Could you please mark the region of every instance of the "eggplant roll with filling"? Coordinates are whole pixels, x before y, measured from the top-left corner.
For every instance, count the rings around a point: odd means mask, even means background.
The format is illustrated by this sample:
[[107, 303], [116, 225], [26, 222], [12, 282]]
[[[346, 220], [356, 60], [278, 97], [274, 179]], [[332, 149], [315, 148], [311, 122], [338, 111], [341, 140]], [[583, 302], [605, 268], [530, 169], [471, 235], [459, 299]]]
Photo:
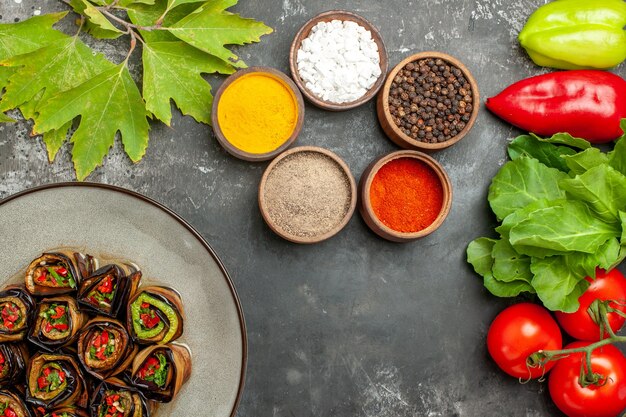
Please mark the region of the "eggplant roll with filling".
[[98, 314], [113, 317], [117, 317], [120, 311], [125, 311], [126, 305], [130, 294], [135, 292], [141, 279], [141, 273], [134, 264], [111, 264], [103, 267], [94, 272], [91, 276], [83, 280], [80, 286], [78, 296], [78, 301], [80, 305]]
[[81, 372], [78, 364], [72, 356], [65, 354], [53, 354], [39, 353], [31, 359], [28, 370], [27, 378], [26, 401], [36, 408], [41, 407], [46, 410], [67, 406], [75, 406], [87, 408], [89, 396], [85, 379]]
[[86, 321], [87, 317], [84, 313], [79, 310], [76, 301], [67, 295], [53, 298], [44, 299], [39, 303], [35, 320], [28, 337], [29, 341], [45, 349], [52, 351], [71, 344], [76, 338], [79, 331], [83, 326]]
[[0, 390], [0, 416], [28, 417], [32, 417], [33, 415], [29, 409], [29, 408], [21, 398], [21, 396], [9, 390]]
[[9, 387], [18, 383], [22, 383], [20, 378], [26, 370], [29, 358], [29, 353], [26, 344], [22, 343], [0, 343], [0, 386]]
[[102, 383], [96, 390], [90, 405], [91, 415], [95, 417], [113, 416], [120, 417], [150, 417], [150, 408], [145, 398], [139, 391], [116, 378], [110, 378], [102, 382]]
[[89, 414], [83, 409], [71, 406], [65, 407], [60, 407], [53, 410], [44, 415], [44, 417], [89, 417]]
[[184, 312], [180, 294], [173, 289], [159, 286], [147, 286], [140, 289], [132, 296], [128, 305], [127, 316], [127, 327], [135, 342], [142, 344], [166, 344], [177, 339], [183, 332]]
[[87, 323], [80, 332], [78, 340], [78, 358], [86, 371], [97, 378], [102, 379], [119, 374], [129, 367], [138, 350], [137, 346], [133, 343], [124, 325], [116, 320], [104, 317], [96, 317]]
[[185, 382], [189, 379], [191, 372], [191, 354], [187, 346], [176, 344], [154, 345], [146, 348], [139, 352], [133, 361], [131, 381], [147, 398], [161, 402], [169, 402], [174, 399]]
[[43, 253], [42, 255], [31, 262], [26, 271], [25, 278], [26, 289], [32, 294], [38, 296], [51, 296], [71, 293], [77, 291], [79, 285], [83, 277], [91, 274], [97, 266], [97, 262], [93, 257], [76, 252], [68, 251]]
[[0, 294], [0, 315], [2, 319], [0, 322], [0, 342], [20, 341], [24, 339], [31, 325], [32, 319], [35, 313], [35, 309], [36, 303], [33, 297], [21, 286], [7, 286]]

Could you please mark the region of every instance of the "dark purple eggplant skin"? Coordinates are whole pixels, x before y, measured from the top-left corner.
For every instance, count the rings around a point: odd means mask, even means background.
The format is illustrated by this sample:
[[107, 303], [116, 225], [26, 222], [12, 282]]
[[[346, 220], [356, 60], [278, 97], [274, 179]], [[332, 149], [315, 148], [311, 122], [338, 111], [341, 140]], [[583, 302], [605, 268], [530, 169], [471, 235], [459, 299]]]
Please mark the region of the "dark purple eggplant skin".
[[23, 395], [17, 391], [6, 389], [8, 390], [0, 390], [0, 396], [7, 396], [11, 397], [22, 406], [24, 413], [25, 417], [34, 417], [33, 413], [29, 407], [23, 400]]
[[[86, 406], [88, 398], [87, 381], [80, 368], [73, 356], [68, 354], [55, 354], [39, 353], [31, 359], [28, 370], [28, 374], [26, 378], [27, 382], [25, 397], [27, 403], [31, 404], [34, 409], [41, 408], [47, 411], [58, 407], [67, 405], [70, 401], [67, 401], [80, 389], [78, 396], [71, 401], [81, 406]], [[30, 379], [30, 373], [38, 370], [32, 369], [34, 361], [41, 355], [47, 355], [51, 357], [56, 357], [53, 361], [59, 364], [65, 373], [67, 384], [66, 389], [60, 394], [48, 401], [44, 401], [31, 395], [31, 388], [28, 382]]]
[[12, 285], [7, 287], [2, 291], [0, 293], [0, 302], [7, 297], [12, 297], [20, 299], [24, 304], [27, 310], [26, 312], [26, 324], [19, 332], [11, 332], [0, 329], [0, 342], [10, 342], [22, 340], [24, 339], [32, 325], [36, 307], [36, 301], [27, 291], [23, 285]]
[[[54, 352], [74, 342], [80, 330], [86, 322], [86, 314], [80, 311], [74, 299], [67, 296], [61, 296], [56, 298], [42, 299], [37, 307], [33, 322], [28, 337], [29, 342], [49, 352]], [[68, 321], [70, 335], [65, 338], [57, 340], [50, 340], [43, 334], [42, 329], [38, 327], [39, 320], [37, 318], [43, 303], [53, 303], [64, 304], [68, 310], [76, 311], [76, 316], [72, 312], [68, 313], [69, 317], [69, 323]], [[71, 308], [75, 305], [75, 309]]]
[[5, 359], [4, 366], [9, 368], [5, 377], [0, 377], [0, 387], [11, 387], [22, 382], [21, 378], [24, 374], [28, 365], [28, 349], [25, 343], [0, 343], [0, 352]]
[[[102, 267], [95, 271], [88, 278], [84, 279], [79, 287], [78, 296], [78, 302], [82, 308], [96, 314], [114, 318], [118, 318], [121, 312], [125, 312], [127, 302], [131, 293], [139, 284], [141, 277], [141, 272], [130, 265], [122, 265], [110, 264]], [[109, 274], [113, 275], [117, 283], [115, 295], [112, 301], [110, 309], [99, 307], [89, 302], [87, 297], [90, 292], [97, 287], [104, 278]]]
[[[138, 396], [141, 400], [141, 417], [150, 417], [151, 408], [147, 400], [140, 391], [132, 387], [125, 382], [117, 378], [113, 377], [105, 380], [96, 388], [91, 398], [91, 402], [89, 408], [92, 416], [98, 416], [98, 410], [104, 399], [107, 390], [122, 391], [127, 391], [134, 395]], [[129, 416], [134, 416], [134, 407]]]
[[[26, 271], [25, 276], [26, 288], [28, 292], [35, 296], [44, 296], [48, 297], [52, 296], [76, 293], [83, 278], [80, 270], [89, 271], [89, 266], [83, 266], [79, 267], [78, 264], [84, 262], [84, 258], [88, 255], [83, 255], [77, 252], [45, 252], [39, 257], [33, 260], [29, 265]], [[38, 262], [48, 259], [55, 259], [62, 262], [72, 275], [76, 284], [76, 288], [66, 287], [45, 287], [37, 284], [34, 279], [29, 279], [29, 274], [32, 269], [36, 267]]]
[[68, 416], [73, 417], [89, 417], [89, 413], [85, 410], [80, 408], [74, 407], [60, 407], [50, 411], [43, 416], [46, 417], [52, 417], [54, 412], [55, 413], [59, 413], [60, 414], [64, 412], [67, 413]]

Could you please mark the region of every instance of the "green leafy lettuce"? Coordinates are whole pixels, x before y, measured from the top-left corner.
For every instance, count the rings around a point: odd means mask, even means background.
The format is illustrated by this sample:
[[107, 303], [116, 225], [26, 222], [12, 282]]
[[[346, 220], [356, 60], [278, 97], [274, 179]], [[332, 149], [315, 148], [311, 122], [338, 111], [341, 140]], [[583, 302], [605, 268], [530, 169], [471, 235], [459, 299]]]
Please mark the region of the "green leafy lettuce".
[[[504, 165], [492, 180], [488, 197], [491, 208], [501, 224], [496, 228], [498, 239], [482, 237], [471, 242], [467, 249], [467, 260], [482, 277], [485, 287], [493, 294], [500, 297], [514, 297], [524, 292], [536, 294], [546, 307], [552, 310], [572, 312], [578, 309], [578, 299], [589, 285], [586, 277], [595, 278], [596, 268], [612, 269], [626, 257], [626, 133], [617, 142], [612, 152], [604, 153], [583, 140], [566, 134], [558, 134], [546, 139], [531, 135], [520, 136], [509, 143], [508, 152], [511, 160]], [[626, 118], [620, 126], [626, 132]]]

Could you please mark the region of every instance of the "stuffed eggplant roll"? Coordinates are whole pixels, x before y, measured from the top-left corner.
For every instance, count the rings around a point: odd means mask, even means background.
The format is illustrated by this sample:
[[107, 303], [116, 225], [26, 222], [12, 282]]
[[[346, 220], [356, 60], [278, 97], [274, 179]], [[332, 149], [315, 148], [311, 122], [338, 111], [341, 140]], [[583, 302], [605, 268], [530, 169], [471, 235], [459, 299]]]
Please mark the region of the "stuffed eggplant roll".
[[122, 381], [116, 378], [110, 378], [106, 380], [96, 389], [95, 394], [92, 398], [90, 408], [92, 417], [149, 417], [150, 410], [146, 400], [140, 392], [135, 389], [130, 387]]
[[26, 403], [22, 400], [20, 395], [8, 390], [2, 390], [0, 393], [0, 416], [11, 417], [32, 417], [32, 414], [29, 409]]
[[94, 262], [92, 258], [76, 252], [67, 251], [69, 252], [55, 252], [45, 253], [31, 262], [26, 271], [25, 278], [26, 289], [32, 294], [38, 296], [51, 296], [71, 293], [76, 291], [81, 279], [81, 271], [88, 273], [91, 268], [90, 263]]
[[87, 390], [86, 383], [77, 363], [73, 357], [66, 354], [54, 354], [38, 353], [31, 361], [28, 370], [27, 380], [26, 401], [30, 403], [37, 409], [41, 408], [49, 410], [59, 407], [74, 405], [85, 408], [88, 404], [89, 395]]
[[163, 345], [165, 346], [156, 345], [148, 347], [138, 353], [133, 362], [131, 379], [134, 386], [144, 393], [147, 398], [162, 402], [169, 402], [174, 399], [185, 382], [189, 379], [191, 372], [191, 355], [189, 350], [186, 346], [177, 344]]
[[9, 387], [17, 383], [23, 383], [20, 379], [26, 370], [29, 358], [29, 354], [27, 346], [23, 343], [2, 343], [0, 346], [0, 386]]
[[21, 286], [7, 286], [0, 294], [0, 342], [18, 341], [23, 340], [29, 329], [36, 305], [34, 298]]
[[45, 349], [52, 351], [72, 343], [76, 338], [79, 331], [83, 326], [86, 320], [87, 316], [79, 310], [76, 301], [67, 295], [53, 298], [44, 299], [39, 303], [35, 323], [32, 327], [28, 337], [29, 341]]
[[71, 406], [65, 407], [60, 407], [53, 410], [45, 414], [44, 417], [89, 417], [89, 414], [83, 409]]
[[166, 344], [180, 337], [183, 332], [184, 312], [181, 298], [178, 292], [171, 288], [156, 286], [147, 286], [138, 290], [131, 298], [128, 306], [127, 317], [127, 326], [135, 342], [142, 344]]
[[120, 311], [124, 311], [130, 294], [135, 292], [141, 279], [141, 273], [133, 264], [111, 264], [103, 267], [94, 272], [89, 278], [84, 279], [80, 286], [78, 300], [81, 305], [97, 314], [105, 315], [111, 317], [117, 317]]
[[104, 379], [119, 374], [129, 367], [138, 350], [137, 346], [133, 343], [125, 327], [118, 320], [102, 317], [96, 317], [88, 322], [79, 334], [78, 343], [78, 358], [87, 372], [99, 379]]

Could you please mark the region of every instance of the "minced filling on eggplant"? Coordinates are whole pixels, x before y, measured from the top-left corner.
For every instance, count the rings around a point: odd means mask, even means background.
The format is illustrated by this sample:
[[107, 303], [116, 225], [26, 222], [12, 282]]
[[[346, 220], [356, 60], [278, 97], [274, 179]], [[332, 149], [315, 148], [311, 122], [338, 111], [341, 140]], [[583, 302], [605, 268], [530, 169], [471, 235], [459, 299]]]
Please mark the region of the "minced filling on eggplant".
[[167, 385], [170, 368], [167, 358], [162, 352], [158, 352], [148, 357], [137, 374], [139, 378], [145, 381], [153, 383], [160, 388], [164, 388]]
[[91, 304], [99, 308], [110, 309], [117, 290], [117, 281], [112, 274], [107, 274], [95, 288], [91, 290], [87, 296], [87, 301]]
[[54, 303], [47, 305], [42, 305], [40, 316], [43, 319], [41, 325], [41, 331], [46, 338], [53, 340], [58, 340], [69, 336], [70, 332], [68, 310], [68, 306], [63, 304]]
[[24, 327], [25, 323], [24, 315], [24, 311], [26, 311], [26, 307], [20, 299], [15, 297], [9, 297], [4, 299], [0, 305], [1, 310], [0, 311], [0, 329], [6, 332], [13, 332], [19, 330]]
[[66, 266], [59, 263], [60, 264], [46, 265], [48, 264], [41, 265], [41, 264], [32, 271], [33, 278], [36, 285], [50, 287], [65, 287], [76, 288], [76, 281], [70, 270]]
[[121, 340], [121, 336], [118, 330], [112, 329], [94, 331], [93, 335], [88, 343], [88, 350], [85, 359], [86, 365], [92, 368], [105, 368], [113, 364], [118, 358], [120, 349], [122, 345]]

